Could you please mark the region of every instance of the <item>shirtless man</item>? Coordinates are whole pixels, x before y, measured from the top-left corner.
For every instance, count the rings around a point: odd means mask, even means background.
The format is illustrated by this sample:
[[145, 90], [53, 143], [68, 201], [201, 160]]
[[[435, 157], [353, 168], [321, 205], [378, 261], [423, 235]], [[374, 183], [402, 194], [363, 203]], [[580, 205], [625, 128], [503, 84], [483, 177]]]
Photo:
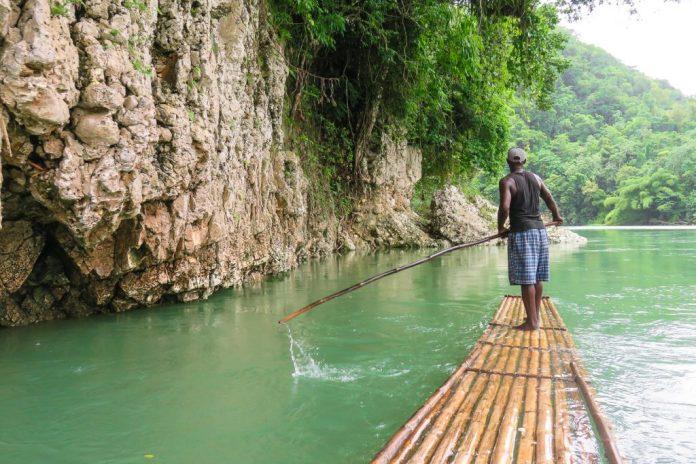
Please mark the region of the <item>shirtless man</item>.
[[541, 304], [543, 289], [542, 281], [549, 281], [549, 255], [548, 238], [539, 210], [539, 197], [543, 199], [552, 214], [554, 222], [560, 225], [563, 221], [552, 195], [539, 176], [524, 169], [527, 158], [526, 152], [519, 148], [512, 148], [508, 151], [507, 162], [511, 172], [499, 181], [500, 201], [498, 213], [498, 233], [506, 232], [505, 223], [509, 216], [510, 226], [508, 237], [508, 270], [510, 285], [521, 285], [521, 292], [526, 314], [526, 321], [517, 328], [524, 330], [535, 330], [539, 328], [539, 311]]

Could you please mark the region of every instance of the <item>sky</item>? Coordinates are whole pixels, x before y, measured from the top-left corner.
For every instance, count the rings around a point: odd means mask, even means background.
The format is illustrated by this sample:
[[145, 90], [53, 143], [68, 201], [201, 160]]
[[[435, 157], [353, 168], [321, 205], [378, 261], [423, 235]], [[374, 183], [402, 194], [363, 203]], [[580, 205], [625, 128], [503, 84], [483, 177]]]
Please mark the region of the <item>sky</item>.
[[580, 40], [601, 47], [626, 64], [634, 67], [651, 77], [667, 80], [671, 85], [687, 95], [696, 96], [696, 0], [682, 0], [678, 2], [659, 0], [636, 0], [635, 5], [636, 13], [631, 14], [629, 6], [610, 4], [601, 5], [575, 22], [563, 21], [563, 26], [574, 31]]

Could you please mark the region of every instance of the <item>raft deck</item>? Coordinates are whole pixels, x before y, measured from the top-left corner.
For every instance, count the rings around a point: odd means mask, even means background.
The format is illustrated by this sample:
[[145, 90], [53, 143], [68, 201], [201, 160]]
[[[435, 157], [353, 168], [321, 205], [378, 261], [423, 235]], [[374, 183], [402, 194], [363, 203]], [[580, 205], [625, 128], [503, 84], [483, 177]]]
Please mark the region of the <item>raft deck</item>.
[[[578, 361], [574, 342], [554, 304], [544, 297], [541, 312], [541, 331], [524, 331], [513, 328], [524, 321], [524, 308], [520, 297], [506, 296], [486, 329], [465, 361], [390, 440], [374, 458], [373, 463], [537, 463], [599, 463], [602, 446], [593, 427], [593, 418], [600, 423], [604, 420], [593, 399], [591, 388], [583, 394], [585, 371]], [[599, 426], [601, 439], [607, 438]], [[571, 369], [571, 360], [577, 371]]]

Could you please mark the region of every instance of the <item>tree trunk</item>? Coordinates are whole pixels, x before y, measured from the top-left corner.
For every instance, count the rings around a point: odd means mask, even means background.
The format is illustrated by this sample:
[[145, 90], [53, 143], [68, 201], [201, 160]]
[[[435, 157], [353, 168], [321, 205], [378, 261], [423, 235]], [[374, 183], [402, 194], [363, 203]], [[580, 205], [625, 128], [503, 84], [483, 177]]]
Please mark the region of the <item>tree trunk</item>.
[[381, 102], [381, 89], [377, 94], [366, 106], [361, 115], [355, 140], [354, 159], [353, 169], [354, 173], [354, 178], [357, 185], [361, 185], [364, 174], [362, 166], [362, 162], [369, 147], [369, 143], [376, 121], [378, 115]]

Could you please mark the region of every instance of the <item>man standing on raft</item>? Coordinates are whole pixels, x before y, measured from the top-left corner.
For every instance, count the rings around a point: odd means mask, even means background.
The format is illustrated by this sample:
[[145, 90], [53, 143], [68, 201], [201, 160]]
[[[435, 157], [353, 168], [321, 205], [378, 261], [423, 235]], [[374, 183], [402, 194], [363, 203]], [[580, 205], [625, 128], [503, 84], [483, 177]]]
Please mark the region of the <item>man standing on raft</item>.
[[519, 148], [511, 148], [508, 152], [507, 161], [511, 172], [499, 181], [500, 201], [498, 215], [498, 233], [506, 232], [504, 225], [509, 215], [510, 225], [508, 237], [508, 269], [510, 285], [521, 285], [521, 293], [527, 317], [524, 323], [516, 328], [524, 330], [535, 330], [539, 328], [539, 312], [541, 305], [543, 286], [542, 281], [549, 281], [549, 249], [547, 233], [539, 211], [539, 197], [543, 199], [553, 216], [553, 221], [560, 225], [563, 221], [552, 195], [539, 176], [523, 169], [527, 159], [527, 153]]

